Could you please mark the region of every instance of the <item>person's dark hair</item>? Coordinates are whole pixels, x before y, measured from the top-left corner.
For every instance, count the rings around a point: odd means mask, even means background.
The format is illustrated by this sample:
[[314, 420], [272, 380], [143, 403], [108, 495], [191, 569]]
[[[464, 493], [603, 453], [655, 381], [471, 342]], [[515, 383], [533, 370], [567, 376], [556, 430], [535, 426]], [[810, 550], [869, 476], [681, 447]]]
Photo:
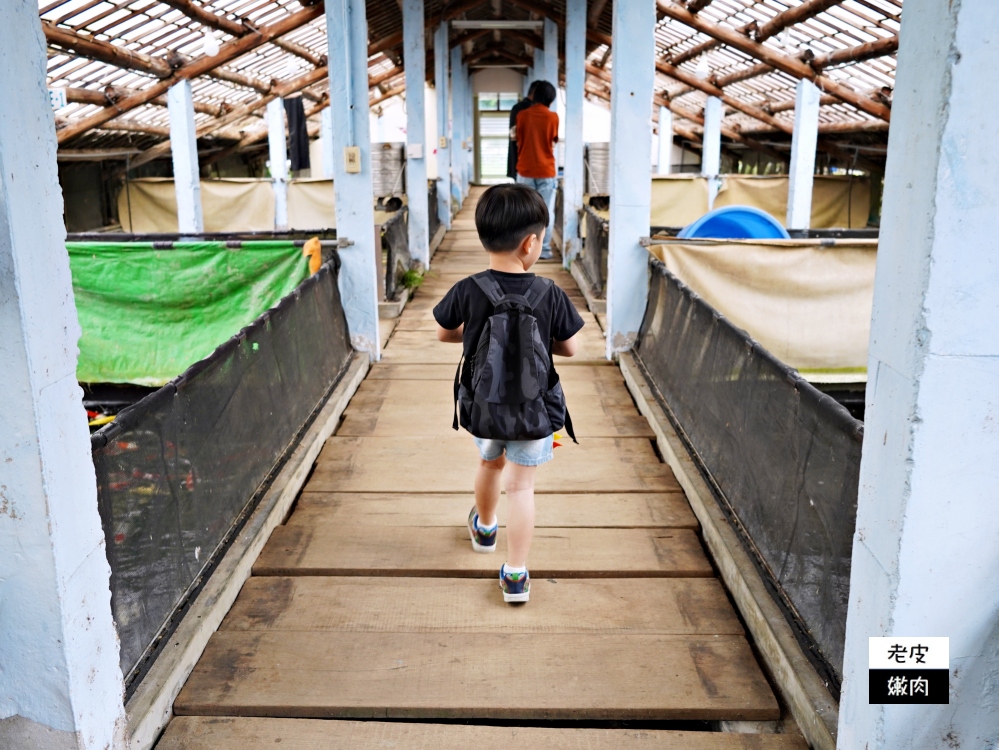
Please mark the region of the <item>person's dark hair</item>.
[[524, 184], [499, 184], [488, 188], [479, 199], [475, 213], [475, 222], [480, 240], [488, 252], [509, 252], [517, 249], [526, 236], [533, 234], [543, 235], [549, 223], [549, 212], [544, 200], [536, 190]]
[[550, 82], [544, 80], [538, 81], [532, 97], [534, 102], [549, 107], [556, 97], [556, 89]]
[[538, 86], [541, 82], [540, 80], [535, 80], [530, 83], [527, 92], [527, 98], [532, 99], [536, 90]]

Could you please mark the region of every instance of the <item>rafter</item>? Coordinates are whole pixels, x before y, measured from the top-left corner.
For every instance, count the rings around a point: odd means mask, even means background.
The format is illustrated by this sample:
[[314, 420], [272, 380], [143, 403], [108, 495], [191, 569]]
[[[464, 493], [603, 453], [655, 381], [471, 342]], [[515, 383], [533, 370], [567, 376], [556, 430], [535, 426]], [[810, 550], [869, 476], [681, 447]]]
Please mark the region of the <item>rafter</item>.
[[42, 21], [42, 27], [48, 44], [66, 51], [72, 52], [82, 57], [99, 61], [121, 68], [143, 72], [162, 79], [170, 77], [174, 71], [164, 58], [151, 56], [100, 40], [88, 35], [82, 35], [64, 28], [60, 28], [46, 21]]
[[607, 3], [607, 0], [593, 0], [588, 14], [587, 25], [590, 28], [595, 28], [599, 22]]
[[899, 42], [898, 36], [896, 35], [853, 47], [840, 50], [816, 57], [808, 63], [813, 69], [820, 70], [836, 65], [860, 62], [893, 54], [897, 51]]
[[[120, 89], [108, 86], [103, 92], [91, 89], [69, 87], [65, 88], [68, 102], [87, 104], [104, 107], [111, 105], [116, 101], [127, 96], [133, 95], [136, 91], [127, 89]], [[194, 110], [199, 113], [214, 116], [220, 116], [230, 109], [230, 105], [223, 103], [219, 105], [214, 105], [195, 101]], [[167, 97], [158, 97], [147, 103], [155, 106], [168, 107]]]
[[818, 88], [867, 113], [884, 120], [890, 120], [890, 108], [818, 73], [807, 64], [799, 60], [785, 55], [743, 36], [733, 29], [707, 21], [701, 17], [693, 14], [673, 2], [657, 0], [657, 6], [662, 13], [673, 19], [689, 26], [778, 69], [798, 79], [811, 80]]
[[227, 42], [221, 47], [218, 55], [210, 58], [200, 58], [179, 68], [171, 77], [159, 81], [140, 92], [119, 101], [114, 105], [69, 125], [57, 132], [57, 140], [61, 144], [124, 113], [142, 105], [166, 93], [171, 86], [181, 80], [195, 78], [219, 67], [225, 63], [304, 25], [323, 14], [323, 4], [319, 3], [291, 14], [268, 26], [261, 28], [254, 34]]

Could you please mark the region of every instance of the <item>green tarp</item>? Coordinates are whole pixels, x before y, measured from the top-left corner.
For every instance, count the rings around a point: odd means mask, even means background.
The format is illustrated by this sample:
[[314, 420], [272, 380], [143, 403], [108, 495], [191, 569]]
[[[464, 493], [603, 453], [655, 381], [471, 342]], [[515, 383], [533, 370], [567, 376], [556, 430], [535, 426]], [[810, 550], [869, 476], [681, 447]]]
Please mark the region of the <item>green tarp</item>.
[[308, 275], [308, 261], [291, 241], [253, 241], [229, 249], [223, 242], [176, 242], [168, 249], [156, 249], [152, 243], [67, 243], [76, 304], [82, 332], [77, 380], [90, 383], [129, 383], [148, 386], [161, 386], [201, 359], [293, 290]]

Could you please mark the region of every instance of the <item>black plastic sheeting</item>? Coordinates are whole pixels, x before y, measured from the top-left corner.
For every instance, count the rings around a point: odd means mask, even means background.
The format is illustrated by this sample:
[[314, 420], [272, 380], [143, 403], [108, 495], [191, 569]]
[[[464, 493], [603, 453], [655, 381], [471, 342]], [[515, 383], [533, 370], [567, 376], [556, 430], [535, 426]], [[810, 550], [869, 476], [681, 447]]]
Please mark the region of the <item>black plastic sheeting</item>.
[[436, 180], [432, 180], [428, 182], [428, 234], [431, 241], [435, 237], [441, 225], [441, 220], [439, 213], [437, 185]]
[[382, 226], [382, 239], [383, 251], [386, 256], [384, 278], [385, 285], [384, 294], [384, 300], [396, 300], [401, 292], [403, 287], [402, 281], [405, 274], [412, 267], [412, 259], [409, 247], [408, 224], [408, 208], [403, 207], [393, 214]]
[[115, 421], [90, 437], [98, 485], [98, 499], [111, 571], [112, 608], [120, 640], [120, 665], [130, 694], [203, 582], [261, 496], [285, 458], [347, 369], [352, 352], [337, 284], [336, 257], [258, 319], [170, 383], [120, 413]]
[[710, 484], [760, 566], [811, 659], [825, 673], [835, 694], [841, 680], [853, 534], [855, 529], [863, 425], [832, 398], [820, 392], [733, 325], [671, 274], [660, 261], [651, 259], [650, 297], [636, 350], [647, 379], [689, 447], [695, 453]]
[[609, 223], [598, 214], [589, 206], [585, 206], [584, 211], [584, 217], [586, 234], [581, 254], [582, 267], [595, 295], [601, 296], [605, 290], [608, 262]]

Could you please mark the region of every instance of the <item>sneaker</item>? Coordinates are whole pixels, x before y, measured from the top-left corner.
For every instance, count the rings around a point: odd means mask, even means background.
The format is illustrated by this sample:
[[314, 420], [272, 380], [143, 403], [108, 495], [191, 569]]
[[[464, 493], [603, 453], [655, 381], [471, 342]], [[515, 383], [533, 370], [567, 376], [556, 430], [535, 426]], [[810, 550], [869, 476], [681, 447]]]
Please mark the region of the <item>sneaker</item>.
[[468, 518], [468, 528], [474, 552], [485, 553], [490, 553], [495, 551], [497, 538], [497, 527], [493, 528], [491, 532], [486, 532], [479, 528], [478, 523], [478, 515], [474, 506], [470, 512]]
[[543, 251], [539, 256], [539, 260], [550, 260], [553, 258], [553, 254], [551, 250]]
[[530, 579], [529, 572], [519, 573], [506, 573], [504, 564], [499, 571], [500, 588], [503, 590], [504, 601], [508, 603], [528, 602], [530, 595]]

